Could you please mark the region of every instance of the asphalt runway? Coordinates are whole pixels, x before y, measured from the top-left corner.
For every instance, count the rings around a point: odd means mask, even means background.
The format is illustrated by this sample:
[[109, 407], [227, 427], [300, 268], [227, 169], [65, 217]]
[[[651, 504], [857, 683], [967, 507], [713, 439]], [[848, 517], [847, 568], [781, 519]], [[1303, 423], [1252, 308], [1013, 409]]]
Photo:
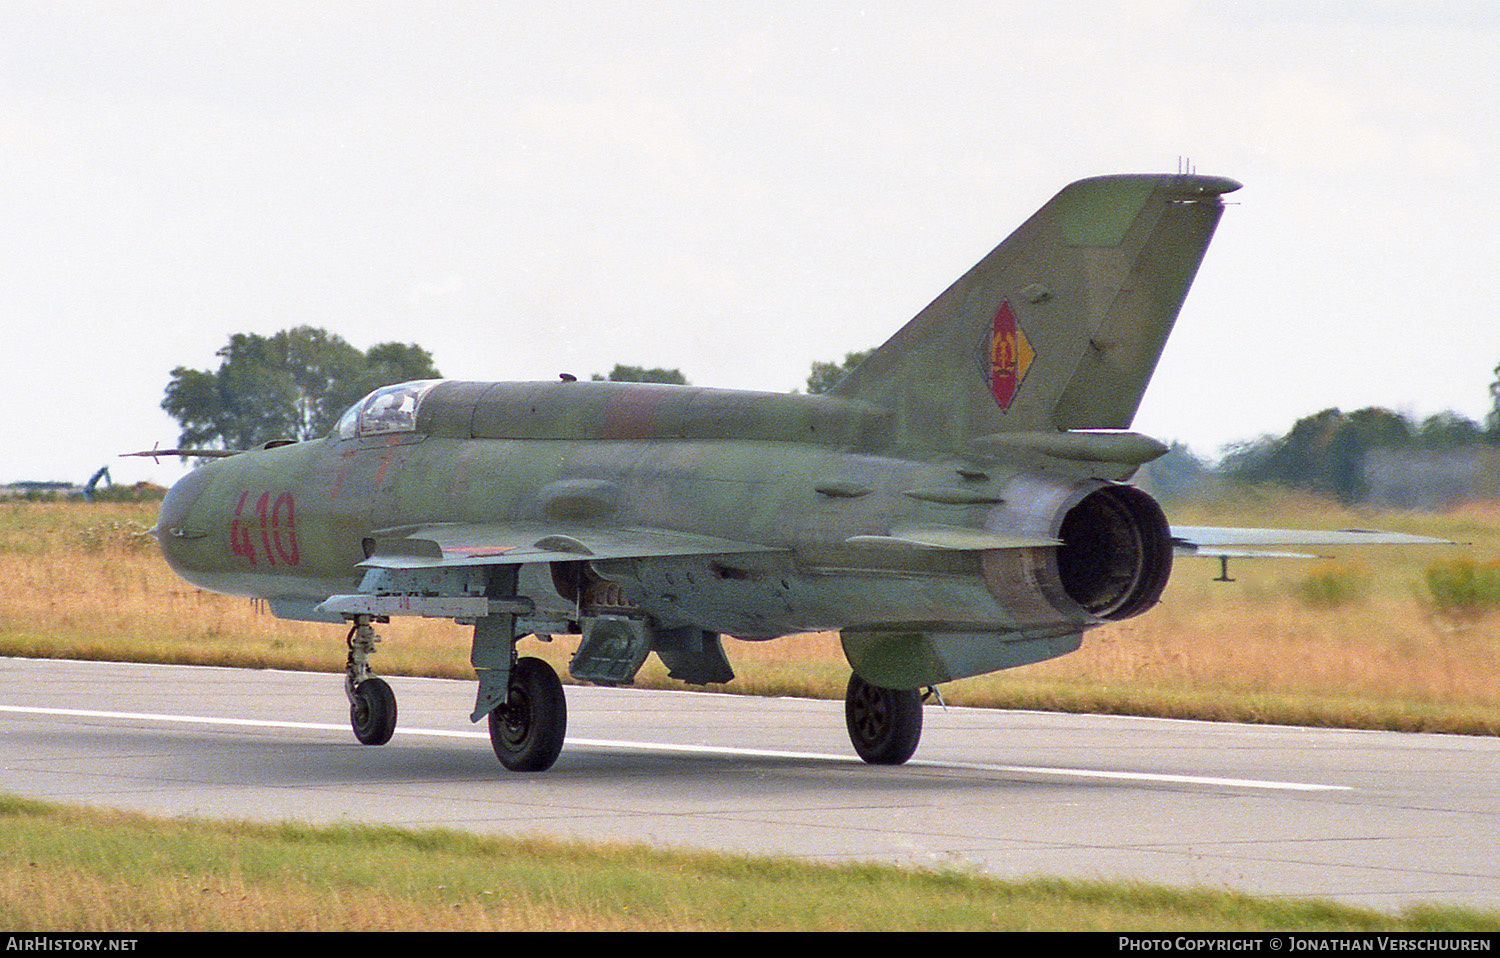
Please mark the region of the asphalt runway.
[[0, 658], [0, 792], [156, 814], [324, 823], [352, 821], [787, 855], [822, 861], [877, 860], [907, 865], [977, 870], [1003, 877], [1042, 875], [1134, 879], [1289, 896], [1316, 896], [1389, 910], [1424, 901], [1500, 910], [1500, 739], [927, 707], [922, 747], [908, 766], [875, 769], [856, 760], [846, 738], [840, 702], [568, 686], [569, 736], [558, 765], [543, 774], [507, 773], [493, 757], [483, 725], [470, 725], [474, 683], [393, 677], [401, 721], [390, 745], [371, 748], [353, 741], [341, 675]]

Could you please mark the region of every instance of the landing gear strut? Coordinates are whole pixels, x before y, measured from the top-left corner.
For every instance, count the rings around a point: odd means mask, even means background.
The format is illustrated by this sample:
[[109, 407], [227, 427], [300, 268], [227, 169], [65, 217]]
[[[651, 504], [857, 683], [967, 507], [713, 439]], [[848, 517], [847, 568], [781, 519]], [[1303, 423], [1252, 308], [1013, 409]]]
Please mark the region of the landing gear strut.
[[846, 722], [852, 744], [862, 760], [870, 764], [897, 765], [904, 763], [914, 754], [920, 738], [922, 726], [922, 707], [920, 691], [889, 689], [869, 684], [857, 675], [851, 675], [846, 692], [845, 703]]
[[381, 639], [372, 628], [370, 616], [358, 616], [347, 637], [349, 652], [346, 668], [346, 693], [350, 702], [351, 725], [358, 742], [367, 745], [384, 745], [392, 738], [397, 719], [397, 706], [395, 696], [387, 683], [373, 674], [368, 665], [368, 656], [376, 652], [375, 645]]

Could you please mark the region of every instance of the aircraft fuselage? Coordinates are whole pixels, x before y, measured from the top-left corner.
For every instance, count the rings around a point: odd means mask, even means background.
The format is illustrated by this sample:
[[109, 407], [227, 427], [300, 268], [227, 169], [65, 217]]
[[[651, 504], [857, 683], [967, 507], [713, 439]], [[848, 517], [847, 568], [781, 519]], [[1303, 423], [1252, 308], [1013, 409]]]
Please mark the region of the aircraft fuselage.
[[[259, 450], [204, 465], [171, 492], [160, 523], [167, 558], [182, 576], [212, 591], [315, 602], [357, 589], [377, 541], [417, 526], [559, 524], [589, 528], [667, 530], [761, 547], [731, 554], [589, 558], [596, 574], [621, 586], [632, 605], [659, 621], [755, 639], [802, 631], [855, 627], [960, 632], [1073, 631], [1101, 620], [1080, 606], [1068, 609], [1062, 582], [1046, 582], [1057, 548], [1044, 545], [991, 552], [927, 546], [897, 538], [905, 530], [957, 529], [1055, 539], [1067, 508], [1100, 483], [1026, 471], [995, 461], [902, 458], [888, 453], [856, 452], [812, 439], [627, 437], [642, 432], [640, 421], [598, 424], [599, 438], [475, 437], [434, 434], [445, 417], [474, 422], [474, 408], [457, 415], [446, 407], [479, 384], [441, 383], [424, 400], [423, 422], [414, 432], [326, 439]], [[579, 383], [496, 384], [506, 403], [527, 402], [525, 386], [533, 387], [535, 402], [601, 394], [619, 404], [675, 401], [722, 409], [728, 400], [769, 409], [782, 400], [805, 420], [820, 410], [828, 428], [872, 415], [833, 400], [652, 386]], [[553, 588], [535, 588], [538, 605], [564, 614], [576, 603]], [[1018, 577], [1032, 586], [1017, 592]]]

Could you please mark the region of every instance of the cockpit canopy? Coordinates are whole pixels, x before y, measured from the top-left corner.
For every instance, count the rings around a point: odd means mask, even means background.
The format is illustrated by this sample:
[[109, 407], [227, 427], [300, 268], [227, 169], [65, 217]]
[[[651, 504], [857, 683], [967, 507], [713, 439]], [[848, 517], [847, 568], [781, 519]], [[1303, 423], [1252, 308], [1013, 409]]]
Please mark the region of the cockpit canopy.
[[380, 387], [353, 405], [341, 416], [334, 433], [337, 438], [346, 439], [358, 436], [372, 436], [415, 431], [418, 411], [423, 395], [443, 380], [422, 380]]

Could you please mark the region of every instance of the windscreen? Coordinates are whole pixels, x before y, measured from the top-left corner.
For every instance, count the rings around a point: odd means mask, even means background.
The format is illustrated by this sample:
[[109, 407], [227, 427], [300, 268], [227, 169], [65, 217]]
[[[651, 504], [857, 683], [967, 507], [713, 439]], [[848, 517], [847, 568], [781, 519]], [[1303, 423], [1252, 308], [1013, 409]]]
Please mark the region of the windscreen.
[[356, 436], [371, 436], [415, 431], [418, 409], [423, 395], [441, 380], [426, 380], [402, 383], [378, 388], [347, 410], [340, 419], [336, 432], [339, 438], [352, 438]]

